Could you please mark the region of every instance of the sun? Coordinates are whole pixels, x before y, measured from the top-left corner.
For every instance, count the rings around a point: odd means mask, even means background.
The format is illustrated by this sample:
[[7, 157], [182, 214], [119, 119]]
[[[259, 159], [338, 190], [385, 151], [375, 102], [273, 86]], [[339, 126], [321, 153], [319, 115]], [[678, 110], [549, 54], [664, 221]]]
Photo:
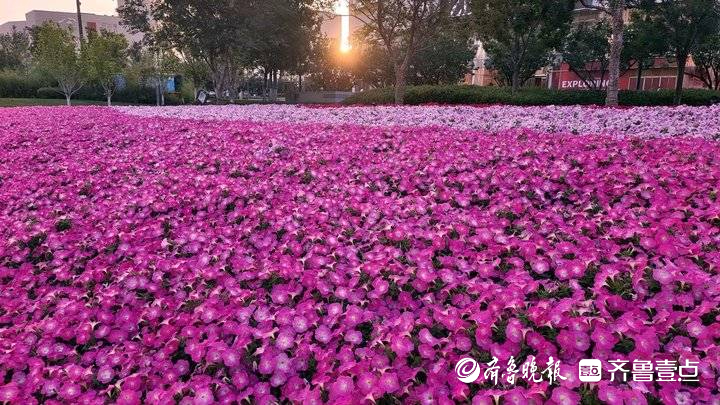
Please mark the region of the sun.
[[349, 52], [352, 48], [350, 41], [350, 13], [349, 0], [339, 0], [336, 4], [336, 13], [340, 16], [341, 20], [340, 46], [340, 50], [343, 54]]

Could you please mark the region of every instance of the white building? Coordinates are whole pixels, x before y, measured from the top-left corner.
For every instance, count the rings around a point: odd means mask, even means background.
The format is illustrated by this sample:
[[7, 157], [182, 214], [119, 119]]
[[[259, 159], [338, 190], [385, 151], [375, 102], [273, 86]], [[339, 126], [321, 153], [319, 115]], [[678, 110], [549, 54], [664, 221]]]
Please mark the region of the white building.
[[[26, 13], [24, 21], [11, 21], [0, 25], [0, 34], [10, 33], [14, 30], [22, 30], [36, 26], [41, 25], [45, 22], [52, 21], [62, 26], [67, 27], [72, 30], [74, 36], [78, 37], [78, 31], [77, 14], [72, 12], [60, 12], [52, 11], [34, 10]], [[142, 39], [142, 35], [132, 35], [126, 28], [121, 25], [120, 17], [114, 16], [102, 15], [87, 13], [83, 13], [82, 16], [83, 25], [86, 32], [94, 30], [96, 31], [105, 30], [125, 35], [130, 43], [137, 42]]]

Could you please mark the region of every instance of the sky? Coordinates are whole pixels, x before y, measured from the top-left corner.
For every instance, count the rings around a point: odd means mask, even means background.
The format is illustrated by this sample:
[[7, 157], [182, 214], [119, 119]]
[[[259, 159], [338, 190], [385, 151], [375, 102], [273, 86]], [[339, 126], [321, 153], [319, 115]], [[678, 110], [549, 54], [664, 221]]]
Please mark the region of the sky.
[[[25, 12], [33, 10], [68, 11], [72, 12], [76, 10], [76, 0], [0, 0], [0, 24], [9, 21], [25, 20]], [[117, 6], [117, 0], [82, 0], [82, 12], [91, 13], [113, 15]]]

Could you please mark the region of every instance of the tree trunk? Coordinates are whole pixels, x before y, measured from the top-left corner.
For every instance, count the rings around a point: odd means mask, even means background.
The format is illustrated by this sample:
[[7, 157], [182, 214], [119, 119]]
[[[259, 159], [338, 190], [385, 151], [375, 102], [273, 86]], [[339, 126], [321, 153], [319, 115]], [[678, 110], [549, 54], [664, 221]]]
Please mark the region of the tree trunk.
[[513, 70], [511, 81], [512, 79], [512, 92], [515, 93], [520, 87], [520, 77], [519, 68], [518, 70], [517, 68]]
[[625, 8], [625, 0], [619, 0], [611, 10], [612, 22], [612, 34], [610, 51], [609, 70], [609, 78], [606, 101], [606, 106], [618, 106], [619, 81], [620, 73], [620, 61], [623, 44], [624, 20], [623, 15]]
[[80, 0], [76, 0], [77, 17], [78, 23], [79, 42], [81, 46], [82, 46], [84, 39], [84, 29], [82, 19], [81, 5], [81, 1]]
[[161, 104], [160, 92], [160, 88], [159, 79], [157, 84], [156, 82], [155, 94], [156, 92], [156, 106], [158, 106], [158, 108]]
[[268, 73], [267, 69], [263, 69], [263, 100], [267, 100], [268, 92]]
[[64, 95], [66, 96], [66, 104], [67, 106], [71, 106], [71, 95], [69, 94]]
[[675, 93], [674, 100], [674, 104], [679, 105], [682, 101], [682, 94], [684, 82], [685, 70], [687, 59], [687, 55], [677, 55], [677, 72]]
[[636, 87], [636, 91], [640, 91], [643, 89], [642, 82], [643, 65], [642, 62], [638, 62], [638, 70]]
[[107, 106], [110, 107], [112, 106], [111, 99], [111, 95], [108, 94], [107, 97]]
[[404, 103], [406, 88], [406, 80], [407, 62], [402, 62], [404, 63], [395, 66], [395, 79], [394, 100], [396, 105], [403, 105]]
[[277, 100], [278, 86], [278, 72], [275, 68], [271, 72], [271, 85], [270, 96], [270, 100], [274, 102]]

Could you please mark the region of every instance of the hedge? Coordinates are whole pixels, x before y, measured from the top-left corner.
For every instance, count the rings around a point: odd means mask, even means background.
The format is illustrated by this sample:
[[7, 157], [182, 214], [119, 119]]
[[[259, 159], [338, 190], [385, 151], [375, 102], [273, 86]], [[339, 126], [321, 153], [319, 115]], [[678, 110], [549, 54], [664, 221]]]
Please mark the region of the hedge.
[[[405, 103], [409, 105], [430, 104], [496, 104], [519, 105], [603, 105], [606, 93], [598, 91], [563, 91], [537, 88], [521, 89], [514, 93], [508, 87], [487, 87], [464, 85], [452, 85], [450, 86], [411, 86], [407, 88]], [[656, 106], [673, 104], [674, 92], [670, 90], [659, 90], [657, 91], [621, 91], [619, 97], [620, 104], [627, 106]], [[349, 105], [392, 104], [394, 100], [393, 88], [380, 88], [354, 94], [343, 102]], [[688, 89], [683, 92], [683, 104], [692, 105], [708, 105], [720, 103], [720, 92], [701, 89]]]
[[[56, 83], [29, 74], [25, 74], [13, 71], [0, 71], [0, 98], [33, 98], [56, 99], [65, 99], [64, 95], [57, 90]], [[136, 104], [155, 104], [155, 89], [131, 84], [113, 96], [113, 102]], [[74, 95], [73, 99], [96, 101], [106, 101], [103, 91], [99, 86], [87, 85]], [[172, 94], [165, 94], [166, 104], [173, 105], [184, 103], [181, 98]], [[183, 92], [186, 102], [192, 102], [192, 91], [187, 91], [183, 88]]]
[[52, 85], [52, 83], [39, 77], [33, 75], [21, 73], [14, 71], [0, 71], [0, 98], [35, 98], [38, 89], [43, 87]]

